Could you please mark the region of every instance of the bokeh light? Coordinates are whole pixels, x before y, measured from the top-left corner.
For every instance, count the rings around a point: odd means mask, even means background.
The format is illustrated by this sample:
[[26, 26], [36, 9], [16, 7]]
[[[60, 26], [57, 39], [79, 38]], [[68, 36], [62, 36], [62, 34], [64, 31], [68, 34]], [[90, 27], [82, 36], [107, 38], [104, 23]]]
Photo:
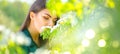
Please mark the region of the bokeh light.
[[104, 28], [102, 29], [109, 27], [110, 25], [110, 23], [108, 19], [101, 19], [99, 23], [101, 28]]
[[112, 45], [114, 48], [118, 48], [120, 43], [118, 42], [120, 41], [114, 40], [116, 41], [112, 41]]
[[68, 51], [67, 51], [62, 54], [72, 54]]
[[90, 30], [87, 30], [85, 34], [86, 38], [90, 39], [94, 38], [95, 34], [95, 33], [93, 29], [88, 29]]
[[82, 44], [84, 47], [88, 47], [90, 44], [89, 40], [84, 40], [83, 39]]
[[106, 41], [104, 39], [100, 39], [98, 42], [98, 46], [101, 47], [105, 47], [106, 45]]

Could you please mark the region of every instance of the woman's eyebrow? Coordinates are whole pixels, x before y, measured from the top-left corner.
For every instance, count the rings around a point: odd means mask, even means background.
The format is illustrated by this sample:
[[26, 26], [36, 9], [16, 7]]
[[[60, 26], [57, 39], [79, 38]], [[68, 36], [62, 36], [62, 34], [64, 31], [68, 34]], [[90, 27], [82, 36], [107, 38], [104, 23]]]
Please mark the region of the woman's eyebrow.
[[51, 15], [47, 13], [45, 13], [45, 14], [51, 18]]

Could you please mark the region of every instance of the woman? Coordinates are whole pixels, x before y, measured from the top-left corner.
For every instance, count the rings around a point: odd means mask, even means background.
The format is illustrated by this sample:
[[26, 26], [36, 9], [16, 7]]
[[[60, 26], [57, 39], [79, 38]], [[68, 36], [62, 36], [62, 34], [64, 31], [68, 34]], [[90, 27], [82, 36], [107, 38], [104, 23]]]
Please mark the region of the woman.
[[36, 0], [31, 7], [25, 21], [22, 26], [21, 30], [26, 36], [32, 40], [30, 46], [22, 46], [23, 50], [24, 48], [27, 53], [34, 52], [35, 52], [36, 49], [40, 47], [46, 43], [46, 40], [43, 40], [42, 37], [39, 36], [39, 35], [41, 31], [41, 27], [46, 26], [52, 26], [50, 27], [54, 26], [54, 25], [56, 21], [57, 20], [55, 16], [50, 13], [50, 12], [46, 7], [46, 0]]

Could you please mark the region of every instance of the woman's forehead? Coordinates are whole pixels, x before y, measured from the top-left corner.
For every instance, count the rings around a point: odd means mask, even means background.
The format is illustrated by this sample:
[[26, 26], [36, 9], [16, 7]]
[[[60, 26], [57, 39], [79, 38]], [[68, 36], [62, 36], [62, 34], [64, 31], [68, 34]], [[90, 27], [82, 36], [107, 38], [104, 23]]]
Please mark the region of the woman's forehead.
[[39, 12], [44, 13], [51, 14], [49, 10], [48, 9], [44, 9]]
[[57, 17], [55, 13], [51, 13], [48, 9], [44, 9], [39, 12], [45, 15], [47, 15], [53, 18], [56, 18]]

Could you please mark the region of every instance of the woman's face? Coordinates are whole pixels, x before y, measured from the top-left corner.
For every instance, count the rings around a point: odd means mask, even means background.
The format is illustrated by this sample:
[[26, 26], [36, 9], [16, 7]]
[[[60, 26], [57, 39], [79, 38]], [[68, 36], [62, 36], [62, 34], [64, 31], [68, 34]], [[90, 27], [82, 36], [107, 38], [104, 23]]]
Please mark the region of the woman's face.
[[[41, 27], [46, 26], [50, 26], [50, 27], [54, 26], [56, 19], [56, 17], [52, 15], [48, 9], [44, 9], [39, 12], [37, 13], [32, 13], [30, 14], [31, 20], [31, 22], [35, 28], [38, 32], [41, 32]], [[34, 29], [34, 28], [33, 27], [33, 29]]]

